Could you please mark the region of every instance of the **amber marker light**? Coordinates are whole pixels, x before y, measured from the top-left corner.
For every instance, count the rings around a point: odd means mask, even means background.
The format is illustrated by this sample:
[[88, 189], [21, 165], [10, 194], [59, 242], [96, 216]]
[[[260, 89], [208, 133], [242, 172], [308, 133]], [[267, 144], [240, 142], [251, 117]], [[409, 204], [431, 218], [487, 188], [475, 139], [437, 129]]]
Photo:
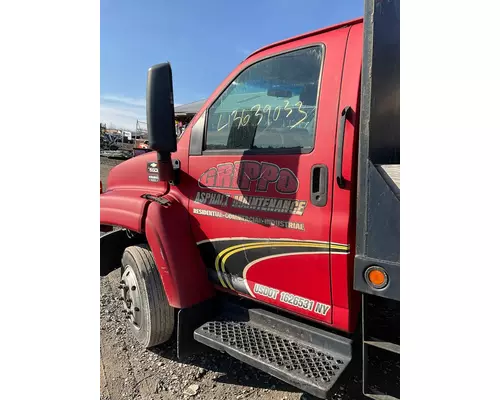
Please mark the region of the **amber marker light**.
[[388, 284], [388, 276], [386, 272], [383, 268], [376, 266], [371, 266], [366, 269], [365, 274], [365, 279], [369, 286], [376, 290], [380, 290], [385, 288]]

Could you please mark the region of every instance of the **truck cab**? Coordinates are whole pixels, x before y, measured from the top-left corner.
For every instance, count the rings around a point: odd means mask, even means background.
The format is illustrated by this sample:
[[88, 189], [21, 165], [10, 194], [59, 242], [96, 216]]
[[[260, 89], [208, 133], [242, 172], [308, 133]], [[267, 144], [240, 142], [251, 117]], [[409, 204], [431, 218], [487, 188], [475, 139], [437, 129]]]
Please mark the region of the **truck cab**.
[[[318, 396], [326, 397], [352, 358], [359, 332], [364, 355], [372, 342], [396, 355], [399, 369], [399, 333], [383, 340], [384, 332], [364, 337], [365, 317], [375, 297], [391, 303], [392, 312], [399, 307], [399, 179], [399, 123], [390, 114], [399, 110], [399, 18], [396, 23], [398, 52], [384, 52], [398, 67], [381, 87], [372, 74], [381, 75], [381, 62], [372, 55], [390, 47], [389, 33], [375, 31], [374, 16], [394, 19], [394, 2], [378, 2], [390, 10], [383, 13], [369, 0], [364, 17], [287, 39], [259, 49], [242, 61], [211, 95], [178, 140], [167, 142], [160, 138], [173, 133], [173, 98], [159, 94], [159, 81], [171, 86], [170, 65], [151, 69], [148, 91], [148, 120], [151, 152], [132, 158], [111, 170], [106, 191], [101, 194], [101, 226], [117, 226], [121, 228], [101, 237], [101, 276], [122, 265], [123, 278], [120, 286], [131, 327], [147, 331], [136, 336], [148, 348], [171, 338], [174, 321], [166, 322], [161, 319], [177, 311], [178, 354], [195, 350], [195, 342], [215, 347]], [[155, 312], [149, 298], [132, 293], [131, 286], [144, 292], [160, 292], [157, 302], [166, 302]], [[382, 119], [390, 119], [381, 138], [372, 133]], [[153, 275], [149, 282], [134, 284], [145, 270]], [[169, 111], [159, 119], [157, 109]], [[143, 308], [155, 316], [144, 317]], [[378, 42], [367, 42], [367, 37], [377, 38]], [[140, 265], [146, 259], [147, 268]]]
[[[217, 289], [247, 297], [275, 306], [345, 331], [353, 331], [360, 300], [344, 289], [353, 285], [349, 268], [352, 264], [356, 222], [351, 211], [355, 206], [356, 119], [359, 115], [359, 88], [361, 72], [362, 20], [357, 20], [344, 25], [308, 34], [261, 49], [248, 57], [220, 86], [207, 101], [178, 143], [179, 161], [187, 163], [188, 177], [172, 190], [187, 199], [193, 235], [209, 273], [209, 277]], [[335, 152], [339, 130], [343, 130], [344, 140], [342, 171], [336, 171]], [[342, 188], [334, 184], [335, 174], [342, 175], [346, 183]], [[349, 115], [341, 115], [345, 108], [350, 110]]]

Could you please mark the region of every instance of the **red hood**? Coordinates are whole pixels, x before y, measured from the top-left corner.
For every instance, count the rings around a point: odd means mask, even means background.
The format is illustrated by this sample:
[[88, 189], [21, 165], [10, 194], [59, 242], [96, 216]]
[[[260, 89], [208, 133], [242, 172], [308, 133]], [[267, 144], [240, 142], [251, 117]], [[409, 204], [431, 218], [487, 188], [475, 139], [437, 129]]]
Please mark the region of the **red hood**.
[[142, 191], [145, 193], [154, 194], [158, 195], [166, 192], [169, 186], [167, 182], [152, 182], [148, 180], [148, 176], [153, 175], [148, 172], [148, 162], [157, 162], [157, 152], [150, 152], [132, 158], [118, 165], [111, 170], [108, 177], [107, 191], [126, 189], [130, 189]]

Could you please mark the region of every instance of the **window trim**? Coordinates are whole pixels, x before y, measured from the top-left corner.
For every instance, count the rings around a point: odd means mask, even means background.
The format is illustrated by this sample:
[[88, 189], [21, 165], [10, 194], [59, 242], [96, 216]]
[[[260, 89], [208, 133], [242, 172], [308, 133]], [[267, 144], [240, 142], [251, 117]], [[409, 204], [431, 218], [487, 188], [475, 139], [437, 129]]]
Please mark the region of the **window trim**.
[[305, 45], [285, 50], [262, 57], [250, 63], [235, 76], [218, 94], [210, 104], [205, 108], [206, 116], [204, 123], [203, 135], [201, 143], [201, 155], [247, 155], [285, 154], [308, 154], [314, 151], [317, 129], [317, 123], [313, 137], [313, 146], [310, 148], [296, 148], [274, 149], [220, 149], [208, 150], [205, 148], [206, 144], [209, 114], [209, 110], [213, 105], [223, 94], [232, 83], [244, 72], [251, 67], [258, 63], [274, 57], [293, 52], [310, 48], [319, 47], [322, 49], [322, 53], [318, 84], [318, 88], [316, 100], [316, 113], [318, 113], [319, 100], [321, 92], [323, 77], [323, 73], [326, 54], [326, 45], [322, 42], [317, 42], [313, 43], [309, 43]]

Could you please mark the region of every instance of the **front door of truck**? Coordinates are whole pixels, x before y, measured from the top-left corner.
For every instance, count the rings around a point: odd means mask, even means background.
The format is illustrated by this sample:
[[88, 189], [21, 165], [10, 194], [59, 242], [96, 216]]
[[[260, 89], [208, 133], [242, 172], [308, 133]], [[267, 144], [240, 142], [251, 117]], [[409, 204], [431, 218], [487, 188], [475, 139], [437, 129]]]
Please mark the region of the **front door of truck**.
[[340, 83], [347, 32], [345, 28], [268, 49], [249, 58], [225, 81], [209, 100], [191, 129], [189, 168], [189, 208], [193, 232], [211, 279], [220, 289], [256, 299], [323, 322], [332, 322], [331, 272], [330, 257], [332, 253], [347, 254], [346, 243], [331, 243], [330, 236], [332, 209], [332, 178]]

